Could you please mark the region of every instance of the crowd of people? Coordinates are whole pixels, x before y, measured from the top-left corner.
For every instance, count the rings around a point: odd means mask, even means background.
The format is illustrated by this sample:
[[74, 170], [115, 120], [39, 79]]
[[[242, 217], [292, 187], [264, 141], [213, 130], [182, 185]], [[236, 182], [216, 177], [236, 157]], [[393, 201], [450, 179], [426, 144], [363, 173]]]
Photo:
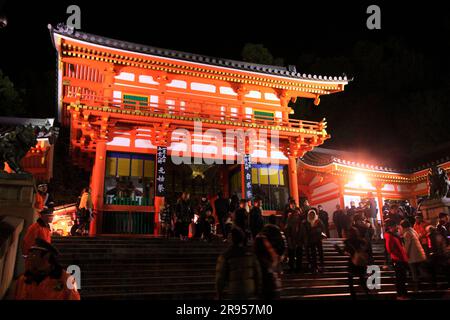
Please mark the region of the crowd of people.
[[254, 238], [264, 225], [262, 210], [262, 201], [259, 197], [253, 201], [242, 199], [240, 200], [235, 193], [229, 198], [224, 197], [223, 192], [218, 192], [216, 200], [210, 201], [205, 194], [196, 201], [191, 201], [189, 192], [183, 192], [178, 199], [175, 204], [165, 203], [160, 209], [159, 217], [161, 234], [166, 237], [178, 237], [184, 241], [188, 240], [190, 230], [193, 240], [197, 239], [206, 241], [210, 241], [215, 238], [220, 234], [224, 242], [228, 241], [231, 229], [235, 225], [240, 227], [245, 233], [247, 239], [250, 234]]
[[[421, 212], [412, 207], [407, 200], [400, 205], [386, 200], [382, 209], [385, 246], [385, 258], [392, 267], [395, 273], [395, 281], [398, 299], [408, 299], [408, 293], [406, 284], [408, 271], [411, 276], [414, 291], [418, 291], [424, 281], [430, 281], [436, 289], [438, 275], [445, 275], [448, 287], [450, 283], [449, 254], [449, 244], [450, 228], [448, 214], [444, 212], [440, 213], [437, 225], [432, 225], [424, 221]], [[353, 278], [359, 277], [361, 287], [368, 295], [366, 267], [373, 264], [372, 241], [380, 237], [381, 233], [376, 232], [375, 220], [371, 219], [370, 208], [361, 206], [357, 209], [352, 202], [350, 207], [343, 211], [338, 204], [333, 215], [333, 220], [339, 236], [345, 238], [343, 249], [336, 245], [336, 251], [349, 257], [349, 287], [351, 295], [355, 298], [355, 292], [353, 286]]]
[[[343, 210], [337, 204], [332, 219], [339, 237], [344, 239], [344, 246], [334, 245], [337, 252], [348, 257], [348, 284], [351, 297], [356, 298], [354, 279], [358, 278], [360, 287], [370, 297], [367, 281], [367, 267], [375, 263], [372, 246], [374, 240], [385, 238], [385, 252], [387, 264], [381, 267], [385, 269], [393, 268], [398, 299], [408, 299], [408, 293], [406, 285], [408, 271], [411, 276], [414, 291], [420, 290], [424, 281], [430, 282], [437, 289], [438, 275], [445, 275], [447, 283], [446, 287], [450, 286], [449, 251], [449, 232], [450, 228], [448, 214], [444, 212], [439, 214], [439, 222], [435, 226], [425, 222], [421, 214], [406, 202], [400, 205], [386, 201], [383, 207], [383, 226], [378, 226], [376, 205], [369, 199], [357, 207], [353, 202]], [[268, 290], [272, 295], [266, 293], [265, 297], [276, 298], [280, 287], [276, 285], [285, 261], [288, 273], [321, 273], [324, 269], [324, 260], [322, 240], [330, 236], [329, 215], [320, 205], [313, 209], [306, 200], [298, 207], [293, 199], [290, 199], [280, 222], [276, 226], [275, 221], [257, 230], [252, 229], [245, 221], [252, 222], [252, 217], [245, 208], [248, 201], [242, 200], [233, 217], [232, 245], [219, 259], [217, 265], [217, 279], [218, 297], [222, 297], [223, 288], [225, 284], [224, 279], [230, 279], [231, 297], [240, 297], [244, 294], [254, 296], [255, 292], [264, 292], [264, 283], [270, 283]], [[276, 228], [281, 238], [286, 238], [286, 251], [279, 246], [277, 252], [271, 241], [258, 241], [263, 236], [257, 231], [269, 227]], [[235, 291], [233, 283], [249, 283], [252, 289], [248, 292], [242, 288]], [[245, 249], [249, 238], [254, 239], [253, 250], [255, 257], [249, 252], [250, 248]], [[271, 276], [264, 282], [264, 270], [271, 270]], [[261, 270], [253, 263], [259, 261]]]
[[[399, 300], [407, 298], [407, 271], [411, 274], [415, 290], [420, 289], [421, 283], [428, 278], [435, 286], [441, 273], [450, 284], [449, 253], [449, 218], [447, 213], [440, 213], [437, 225], [431, 225], [424, 220], [421, 214], [407, 203], [402, 205], [386, 202], [382, 209], [383, 227], [377, 225], [377, 209], [370, 197], [356, 207], [353, 201], [344, 210], [338, 204], [331, 218], [321, 205], [313, 209], [305, 199], [299, 206], [291, 197], [279, 221], [275, 215], [264, 218], [261, 198], [241, 199], [234, 193], [228, 200], [220, 191], [213, 202], [203, 195], [198, 201], [191, 201], [189, 193], [183, 192], [174, 205], [167, 203], [161, 207], [160, 218], [161, 235], [168, 237], [179, 237], [181, 241], [193, 240], [230, 242], [230, 246], [219, 256], [216, 266], [216, 290], [218, 299], [279, 299], [281, 288], [281, 275], [284, 269], [289, 273], [322, 273], [324, 269], [323, 239], [330, 237], [330, 230], [334, 226], [339, 237], [344, 239], [344, 246], [334, 245], [337, 252], [348, 257], [348, 283], [351, 296], [355, 298], [354, 278], [358, 278], [360, 287], [370, 296], [367, 286], [367, 267], [374, 263], [372, 244], [374, 240], [384, 238], [386, 259], [391, 265], [395, 273], [396, 286]], [[24, 237], [22, 252], [25, 258], [26, 271], [15, 286], [17, 299], [41, 298], [45, 296], [79, 300], [77, 289], [65, 287], [57, 291], [53, 285], [61, 283], [67, 276], [57, 261], [58, 250], [51, 245], [51, 224], [53, 216], [53, 202], [45, 187], [40, 185], [38, 195], [38, 218], [28, 229]], [[81, 194], [77, 206], [76, 222], [72, 235], [87, 235], [93, 212], [90, 191], [87, 187]]]

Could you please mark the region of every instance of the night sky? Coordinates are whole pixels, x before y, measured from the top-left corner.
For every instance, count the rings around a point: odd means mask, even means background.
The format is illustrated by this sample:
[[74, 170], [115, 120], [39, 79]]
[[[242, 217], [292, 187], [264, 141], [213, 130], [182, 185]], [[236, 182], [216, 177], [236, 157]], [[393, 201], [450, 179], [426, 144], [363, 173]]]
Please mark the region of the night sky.
[[[367, 153], [369, 162], [383, 162], [394, 165], [408, 165], [428, 151], [429, 146], [434, 147], [450, 141], [450, 132], [447, 128], [450, 111], [448, 94], [450, 87], [450, 22], [448, 10], [439, 3], [400, 1], [395, 3], [339, 1], [317, 1], [313, 3], [302, 1], [245, 2], [221, 1], [196, 2], [154, 1], [139, 2], [130, 0], [121, 2], [67, 1], [47, 1], [31, 2], [0, 0], [0, 13], [7, 16], [8, 26], [0, 31], [0, 68], [24, 94], [25, 116], [55, 117], [55, 51], [51, 43], [47, 25], [66, 21], [68, 16], [65, 11], [69, 4], [78, 4], [81, 8], [81, 31], [143, 44], [220, 57], [240, 60], [243, 46], [247, 43], [262, 43], [275, 57], [283, 59], [285, 65], [294, 64], [301, 73], [355, 77], [343, 93], [322, 97], [320, 106], [315, 108], [310, 101], [302, 99], [295, 105], [296, 117], [313, 120], [328, 119], [328, 128], [333, 137], [323, 146]], [[371, 3], [381, 6], [381, 30], [368, 30], [366, 26], [367, 14], [366, 9]]]

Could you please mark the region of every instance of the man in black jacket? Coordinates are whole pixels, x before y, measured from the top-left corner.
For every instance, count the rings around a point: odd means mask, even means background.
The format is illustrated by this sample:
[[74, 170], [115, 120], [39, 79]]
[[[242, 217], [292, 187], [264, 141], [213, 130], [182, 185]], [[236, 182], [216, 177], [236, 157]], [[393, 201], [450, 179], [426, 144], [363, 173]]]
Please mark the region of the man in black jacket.
[[[242, 198], [239, 202], [239, 207], [235, 210], [233, 220], [235, 226], [239, 228], [247, 235], [248, 226], [249, 222], [249, 215], [245, 207], [246, 207], [247, 200]], [[247, 238], [246, 236], [245, 240], [245, 244], [246, 244]]]
[[446, 212], [442, 212], [440, 213], [439, 214], [439, 221], [436, 227], [437, 232], [438, 232], [442, 235], [445, 240], [447, 245], [450, 245], [449, 239], [450, 235], [450, 226], [448, 214]]
[[249, 216], [250, 214], [249, 221], [249, 226], [253, 239], [255, 239], [257, 234], [260, 232], [264, 225], [261, 208], [260, 208], [262, 204], [262, 199], [258, 198], [256, 198], [254, 202], [254, 205], [250, 211]]
[[219, 197], [215, 200], [214, 204], [217, 217], [218, 218], [222, 233], [223, 237], [223, 240], [226, 241], [228, 236], [226, 226], [226, 221], [228, 217], [229, 209], [229, 201], [223, 197], [223, 193], [219, 191], [218, 196]]
[[243, 300], [259, 298], [262, 291], [262, 277], [261, 266], [254, 253], [245, 244], [245, 234], [240, 228], [234, 227], [231, 232], [232, 245], [218, 258], [216, 268], [216, 285], [217, 299], [221, 300], [224, 296], [224, 288], [228, 287], [228, 298], [238, 300]]
[[322, 205], [318, 205], [318, 210], [319, 210], [318, 214], [319, 218], [322, 222], [325, 228], [325, 233], [328, 238], [330, 237], [329, 228], [329, 217], [328, 212], [324, 211]]
[[346, 226], [346, 216], [343, 210], [342, 211], [339, 204], [337, 205], [336, 206], [336, 210], [333, 214], [333, 222], [337, 230], [338, 236], [340, 238], [342, 238], [342, 231], [345, 230]]

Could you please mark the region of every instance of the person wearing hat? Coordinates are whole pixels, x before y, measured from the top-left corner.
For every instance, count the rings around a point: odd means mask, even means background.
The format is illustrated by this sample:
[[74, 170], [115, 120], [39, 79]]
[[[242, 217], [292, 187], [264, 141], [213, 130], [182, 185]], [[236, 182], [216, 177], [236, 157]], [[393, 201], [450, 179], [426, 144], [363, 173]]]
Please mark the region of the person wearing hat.
[[30, 248], [34, 245], [37, 238], [41, 238], [51, 244], [51, 231], [50, 224], [53, 220], [53, 212], [49, 209], [43, 209], [40, 213], [40, 218], [28, 228], [23, 240], [22, 253], [25, 255], [27, 255]]
[[385, 222], [386, 229], [385, 236], [385, 243], [387, 252], [390, 256], [394, 268], [396, 279], [396, 288], [398, 297], [396, 297], [400, 300], [407, 299], [406, 276], [407, 271], [408, 267], [408, 259], [407, 254], [403, 245], [398, 230], [398, 225], [395, 220], [391, 219], [387, 219]]
[[33, 245], [29, 250], [26, 259], [26, 272], [20, 276], [16, 282], [14, 296], [15, 300], [80, 300], [80, 296], [77, 290], [75, 281], [60, 265], [57, 260], [59, 253], [57, 249], [48, 242], [38, 237]]
[[450, 226], [448, 214], [446, 212], [442, 212], [440, 213], [439, 214], [439, 221], [436, 227], [437, 231], [442, 234], [442, 235], [446, 241], [446, 245], [450, 245], [449, 239], [450, 233]]

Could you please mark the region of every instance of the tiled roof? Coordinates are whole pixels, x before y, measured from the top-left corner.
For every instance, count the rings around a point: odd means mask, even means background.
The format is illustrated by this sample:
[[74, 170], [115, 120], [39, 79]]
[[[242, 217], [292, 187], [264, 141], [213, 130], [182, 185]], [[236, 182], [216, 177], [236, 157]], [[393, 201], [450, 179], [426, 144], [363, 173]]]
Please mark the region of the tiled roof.
[[184, 52], [154, 47], [105, 37], [91, 34], [75, 30], [63, 24], [58, 24], [56, 28], [49, 25], [49, 31], [57, 34], [66, 36], [71, 38], [96, 44], [123, 50], [127, 50], [139, 53], [148, 54], [163, 57], [211, 65], [267, 74], [286, 77], [294, 79], [321, 82], [336, 82], [346, 84], [353, 79], [347, 79], [346, 75], [338, 76], [326, 76], [306, 74], [297, 72], [295, 67], [292, 66], [288, 68], [284, 67], [269, 65], [265, 65], [240, 61], [212, 57], [203, 55]]
[[15, 127], [21, 125], [26, 126], [30, 124], [36, 129], [37, 133], [37, 138], [50, 138], [52, 135], [55, 139], [58, 135], [58, 128], [53, 127], [54, 125], [54, 119], [50, 118], [43, 119], [35, 118], [26, 118], [4, 117], [0, 117], [0, 135], [9, 131], [14, 130]]
[[329, 165], [333, 163], [345, 165], [357, 168], [380, 171], [386, 172], [407, 173], [412, 173], [429, 168], [434, 165], [439, 165], [444, 163], [450, 161], [450, 150], [445, 150], [446, 152], [438, 154], [433, 152], [435, 159], [426, 161], [422, 159], [415, 159], [414, 163], [421, 163], [417, 165], [406, 168], [399, 169], [386, 166], [363, 163], [364, 162], [358, 162], [358, 155], [355, 153], [317, 147], [312, 151], [307, 152], [300, 160], [306, 164], [319, 167]]

